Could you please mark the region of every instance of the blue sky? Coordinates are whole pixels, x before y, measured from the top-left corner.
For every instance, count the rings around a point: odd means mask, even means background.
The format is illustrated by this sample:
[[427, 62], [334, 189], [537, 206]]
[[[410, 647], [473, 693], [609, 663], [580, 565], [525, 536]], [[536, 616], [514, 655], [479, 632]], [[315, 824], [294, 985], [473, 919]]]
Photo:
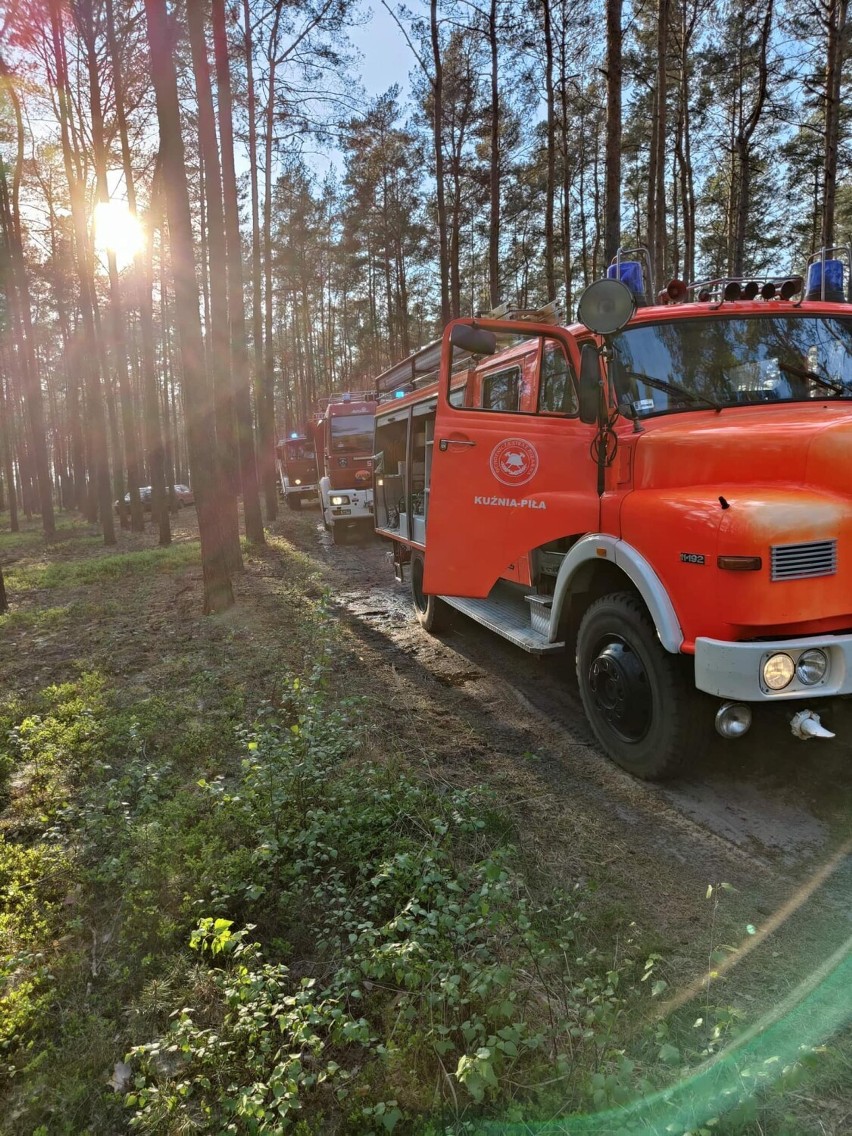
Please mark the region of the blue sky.
[[410, 50], [392, 17], [379, 0], [372, 0], [363, 6], [370, 19], [361, 26], [350, 30], [350, 40], [363, 56], [360, 67], [362, 84], [371, 98], [385, 91], [397, 82], [405, 93], [407, 86], [407, 78], [410, 70], [417, 65]]

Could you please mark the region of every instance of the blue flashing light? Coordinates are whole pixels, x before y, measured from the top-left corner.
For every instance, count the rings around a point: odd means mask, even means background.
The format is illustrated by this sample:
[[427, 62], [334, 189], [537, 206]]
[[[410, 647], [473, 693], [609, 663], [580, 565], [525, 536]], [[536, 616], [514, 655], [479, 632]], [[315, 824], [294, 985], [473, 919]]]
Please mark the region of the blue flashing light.
[[405, 393], [402, 389], [394, 390], [394, 398], [400, 399], [404, 397]]
[[835, 302], [843, 302], [845, 298], [843, 293], [844, 283], [843, 263], [836, 259], [828, 259], [824, 261], [816, 261], [809, 266], [806, 296], [806, 300], [818, 300], [822, 298], [823, 266], [825, 273], [825, 287], [824, 296], [825, 300]]
[[291, 432], [291, 436], [290, 434], [291, 439], [295, 439], [299, 437], [298, 433], [296, 432]]
[[620, 265], [611, 263], [607, 270], [607, 277], [611, 279], [619, 279], [630, 291], [636, 298], [644, 298], [644, 283], [641, 263], [635, 261], [621, 261]]

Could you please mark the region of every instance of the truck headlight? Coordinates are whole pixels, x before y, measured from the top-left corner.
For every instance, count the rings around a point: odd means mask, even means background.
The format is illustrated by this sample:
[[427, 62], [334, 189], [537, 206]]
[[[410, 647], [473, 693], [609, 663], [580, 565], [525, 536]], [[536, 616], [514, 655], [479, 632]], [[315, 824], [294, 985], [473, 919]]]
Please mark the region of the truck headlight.
[[763, 665], [762, 671], [763, 681], [768, 688], [775, 691], [779, 691], [785, 688], [792, 680], [796, 672], [796, 668], [792, 658], [787, 653], [775, 653], [767, 658]]
[[332, 506], [341, 506], [350, 504], [350, 500], [349, 496], [343, 495], [339, 495], [337, 496], [332, 496], [330, 499]]
[[796, 666], [795, 674], [799, 682], [807, 686], [816, 685], [824, 679], [828, 669], [828, 658], [825, 652], [819, 649], [810, 649], [805, 651], [799, 656]]
[[295, 479], [294, 484], [297, 486], [301, 485], [301, 480], [299, 479]]

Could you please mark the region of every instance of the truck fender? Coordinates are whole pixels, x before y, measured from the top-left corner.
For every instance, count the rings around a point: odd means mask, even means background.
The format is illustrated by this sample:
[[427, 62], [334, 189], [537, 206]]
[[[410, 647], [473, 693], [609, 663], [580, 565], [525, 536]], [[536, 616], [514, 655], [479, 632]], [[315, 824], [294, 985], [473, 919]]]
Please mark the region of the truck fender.
[[582, 538], [574, 544], [564, 558], [557, 576], [550, 620], [549, 639], [554, 642], [559, 638], [558, 629], [563, 605], [570, 602], [572, 583], [584, 567], [604, 560], [617, 566], [628, 578], [638, 591], [650, 614], [662, 646], [671, 653], [678, 653], [684, 638], [679, 621], [666, 589], [650, 564], [633, 546], [613, 536], [592, 534]]

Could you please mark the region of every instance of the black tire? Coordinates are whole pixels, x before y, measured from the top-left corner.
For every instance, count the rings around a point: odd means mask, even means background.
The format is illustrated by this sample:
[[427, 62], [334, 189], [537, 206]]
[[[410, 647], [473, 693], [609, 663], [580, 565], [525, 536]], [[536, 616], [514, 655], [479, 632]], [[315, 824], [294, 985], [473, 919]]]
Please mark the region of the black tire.
[[344, 545], [349, 543], [349, 535], [347, 525], [333, 522], [328, 527], [331, 533], [332, 543], [337, 546]]
[[624, 769], [642, 779], [657, 780], [674, 776], [687, 758], [694, 761], [710, 742], [710, 727], [700, 712], [699, 698], [688, 680], [685, 660], [664, 650], [642, 600], [630, 593], [617, 593], [603, 597], [590, 605], [582, 618], [577, 637], [576, 659], [578, 686], [587, 718], [605, 753]]
[[286, 502], [289, 509], [293, 511], [299, 511], [301, 508], [301, 497], [295, 494], [290, 494], [286, 496]]
[[445, 628], [447, 620], [447, 607], [437, 596], [424, 594], [423, 589], [424, 557], [419, 553], [413, 553], [410, 562], [410, 576], [412, 599], [416, 617], [421, 626], [430, 633], [436, 633]]

